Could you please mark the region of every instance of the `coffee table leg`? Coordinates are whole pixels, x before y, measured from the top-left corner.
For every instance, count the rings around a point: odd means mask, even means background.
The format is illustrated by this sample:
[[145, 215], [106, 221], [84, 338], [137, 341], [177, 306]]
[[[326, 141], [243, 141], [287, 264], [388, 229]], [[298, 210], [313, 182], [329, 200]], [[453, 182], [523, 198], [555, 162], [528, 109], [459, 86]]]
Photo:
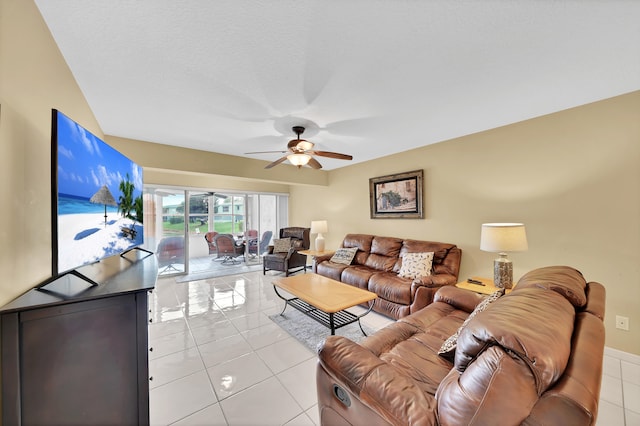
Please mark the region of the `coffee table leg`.
[[331, 335], [335, 335], [335, 330], [334, 315], [333, 313], [329, 313], [329, 319], [330, 325]]
[[361, 315], [358, 316], [357, 321], [360, 328], [364, 336], [368, 336], [364, 330], [360, 321], [361, 318], [369, 313], [370, 313], [373, 308], [374, 304], [374, 301], [370, 301], [372, 302], [369, 302], [369, 306], [368, 310]]
[[283, 315], [287, 307], [288, 303], [288, 299], [287, 299], [281, 295], [280, 294], [278, 291], [276, 286], [272, 286], [274, 287], [274, 290], [277, 296], [285, 302], [284, 305], [283, 309], [279, 315]]

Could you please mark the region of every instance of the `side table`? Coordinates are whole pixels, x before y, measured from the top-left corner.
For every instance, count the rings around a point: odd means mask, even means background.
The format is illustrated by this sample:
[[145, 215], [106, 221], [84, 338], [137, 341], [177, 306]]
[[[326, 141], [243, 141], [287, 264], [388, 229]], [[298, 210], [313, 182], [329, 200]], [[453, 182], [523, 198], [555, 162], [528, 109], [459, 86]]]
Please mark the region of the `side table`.
[[[488, 278], [478, 277], [470, 277], [474, 280], [480, 281], [483, 285], [476, 284], [470, 283], [465, 280], [457, 283], [456, 287], [482, 294], [489, 295], [500, 289], [495, 286], [493, 280]], [[506, 289], [505, 293], [508, 293], [512, 291], [512, 289]]]
[[317, 257], [322, 256], [329, 255], [333, 255], [335, 252], [335, 250], [330, 250], [320, 251], [309, 249], [307, 250], [299, 250], [298, 253], [305, 255], [309, 257], [309, 255], [312, 259], [313, 264], [315, 264], [316, 260]]

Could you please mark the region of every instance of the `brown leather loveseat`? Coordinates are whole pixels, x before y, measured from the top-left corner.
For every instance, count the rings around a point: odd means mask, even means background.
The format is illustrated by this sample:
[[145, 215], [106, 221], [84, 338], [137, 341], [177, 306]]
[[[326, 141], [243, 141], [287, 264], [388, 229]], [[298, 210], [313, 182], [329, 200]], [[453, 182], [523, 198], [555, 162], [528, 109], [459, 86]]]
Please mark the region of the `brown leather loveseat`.
[[[341, 264], [330, 261], [332, 256], [317, 256], [313, 266], [313, 272], [376, 293], [378, 297], [374, 304], [374, 310], [395, 319], [401, 318], [430, 304], [437, 289], [445, 285], [453, 285], [457, 283], [462, 251], [453, 244], [360, 234], [348, 234], [344, 238], [340, 248], [357, 248], [357, 252], [350, 265]], [[422, 253], [425, 252], [434, 252], [431, 275], [417, 277], [413, 279], [398, 276], [402, 263], [402, 258], [405, 253]]]
[[499, 298], [473, 317], [459, 332], [453, 356], [448, 358], [438, 354], [443, 342], [457, 331], [482, 297], [472, 292], [448, 286], [438, 290], [433, 303], [422, 310], [404, 318], [366, 338], [359, 345], [341, 336], [329, 336], [319, 350], [317, 385], [320, 415], [322, 425], [366, 424], [371, 425], [403, 424], [420, 425], [592, 425], [596, 422], [601, 380], [605, 333], [604, 328], [605, 288], [597, 282], [587, 283], [580, 272], [570, 267], [556, 266], [533, 270], [521, 278], [512, 292]]

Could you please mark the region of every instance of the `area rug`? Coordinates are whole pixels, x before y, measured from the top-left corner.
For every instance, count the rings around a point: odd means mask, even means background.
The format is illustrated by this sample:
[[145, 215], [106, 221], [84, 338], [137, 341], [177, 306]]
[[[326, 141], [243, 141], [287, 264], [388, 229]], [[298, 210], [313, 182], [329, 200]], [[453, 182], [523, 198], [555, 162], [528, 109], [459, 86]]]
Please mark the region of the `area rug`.
[[258, 264], [252, 265], [241, 264], [237, 265], [214, 265], [214, 269], [200, 272], [196, 272], [177, 277], [176, 282], [180, 283], [184, 282], [201, 280], [245, 273], [258, 271], [262, 271], [262, 265]]
[[[331, 335], [330, 329], [322, 325], [316, 321], [306, 316], [299, 311], [289, 306], [288, 306], [283, 315], [277, 314], [270, 315], [269, 318], [312, 351], [317, 352], [318, 345], [322, 343], [326, 337]], [[358, 342], [365, 338], [357, 322], [340, 328], [335, 331], [336, 335], [344, 336], [355, 342]], [[364, 331], [370, 336], [375, 331], [363, 324]]]

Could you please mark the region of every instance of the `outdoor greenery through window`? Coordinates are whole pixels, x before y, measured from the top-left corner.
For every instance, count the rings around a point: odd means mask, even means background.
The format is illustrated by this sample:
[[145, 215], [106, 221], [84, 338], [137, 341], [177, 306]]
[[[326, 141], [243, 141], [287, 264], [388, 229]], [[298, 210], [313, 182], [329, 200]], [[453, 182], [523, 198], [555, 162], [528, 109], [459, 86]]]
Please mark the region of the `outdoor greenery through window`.
[[172, 266], [161, 270], [161, 274], [191, 273], [202, 268], [211, 268], [219, 262], [211, 262], [218, 257], [205, 238], [207, 233], [232, 234], [237, 244], [246, 246], [246, 254], [239, 258], [247, 263], [260, 263], [262, 250], [277, 237], [279, 229], [288, 225], [288, 194], [239, 193], [152, 187], [145, 187], [144, 201], [145, 233], [145, 248], [157, 252], [162, 242], [177, 238], [182, 238], [184, 249], [175, 254], [169, 254]]

